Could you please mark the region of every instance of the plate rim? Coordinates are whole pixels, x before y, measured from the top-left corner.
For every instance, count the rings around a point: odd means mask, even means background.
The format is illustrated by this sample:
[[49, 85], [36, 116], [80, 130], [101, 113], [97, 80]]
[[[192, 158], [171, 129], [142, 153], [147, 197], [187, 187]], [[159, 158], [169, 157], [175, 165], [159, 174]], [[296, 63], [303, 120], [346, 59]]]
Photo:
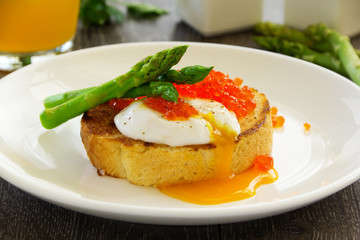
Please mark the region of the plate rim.
[[[184, 220], [188, 220], [186, 214], [191, 211], [193, 213], [200, 213], [204, 215], [198, 217], [198, 221], [194, 221], [195, 224], [201, 224], [201, 220], [207, 219], [211, 213], [217, 213], [216, 219], [203, 224], [211, 224], [226, 223], [234, 221], [241, 221], [241, 217], [235, 209], [242, 210], [245, 208], [247, 214], [244, 220], [256, 219], [259, 214], [251, 213], [252, 208], [262, 209], [263, 214], [259, 217], [264, 217], [282, 213], [305, 206], [329, 196], [339, 191], [353, 183], [360, 178], [360, 168], [345, 178], [338, 179], [327, 186], [308, 193], [272, 202], [263, 203], [259, 203], [249, 206], [216, 207], [218, 208], [207, 207], [197, 208], [170, 208], [172, 212], [182, 213], [186, 215], [176, 216], [180, 220], [169, 219], [168, 208], [162, 208], [139, 206], [100, 201], [88, 199], [82, 199], [86, 202], [90, 202], [101, 208], [92, 213], [93, 208], [85, 207], [78, 203], [71, 203], [72, 196], [67, 202], [57, 201], [49, 196], [42, 194], [38, 191], [27, 191], [25, 178], [17, 177], [17, 181], [11, 178], [11, 172], [5, 170], [0, 163], [0, 176], [5, 180], [24, 191], [39, 198], [60, 206], [77, 211], [94, 215], [104, 217], [104, 212], [111, 215], [109, 218], [121, 220], [125, 219], [136, 222], [162, 224], [166, 222], [166, 225], [184, 225]], [[184, 44], [225, 48], [238, 48], [244, 51], [255, 52], [263, 54], [274, 55], [277, 57], [286, 58], [291, 61], [298, 61], [304, 64], [310, 64], [314, 67], [322, 68], [322, 71], [326, 70], [330, 73], [338, 75], [342, 80], [358, 87], [355, 83], [331, 71], [310, 63], [279, 54], [248, 47], [217, 43], [209, 43], [182, 41], [162, 41], [158, 42], [141, 42], [123, 43], [100, 46], [77, 50], [53, 58], [47, 61], [37, 63], [27, 66], [4, 77], [0, 81], [0, 85], [15, 75], [24, 71], [30, 71], [37, 66], [44, 64], [51, 64], [51, 61], [56, 61], [76, 55], [80, 55], [88, 52], [99, 51], [114, 48], [140, 45], [144, 46], [159, 45], [175, 45]], [[136, 221], [133, 214], [131, 213], [130, 209], [139, 209], [147, 211], [145, 217], [144, 221]], [[120, 213], [118, 211], [116, 216], [112, 216], [108, 208], [116, 206], [118, 209], [120, 205], [128, 211]], [[279, 209], [266, 211], [267, 205], [281, 205], [286, 207]], [[152, 219], [154, 210], [161, 214], [156, 219]], [[6, 159], [11, 160], [0, 151], [0, 159]], [[297, 204], [290, 204], [296, 200]], [[41, 178], [37, 180], [44, 181]], [[28, 175], [32, 178], [36, 178], [35, 177]]]

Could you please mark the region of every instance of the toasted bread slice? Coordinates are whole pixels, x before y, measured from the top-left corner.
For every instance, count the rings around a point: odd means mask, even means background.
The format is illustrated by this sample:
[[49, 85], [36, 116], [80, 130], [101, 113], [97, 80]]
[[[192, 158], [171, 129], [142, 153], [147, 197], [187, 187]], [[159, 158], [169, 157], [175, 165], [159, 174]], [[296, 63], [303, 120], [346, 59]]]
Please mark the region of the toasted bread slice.
[[[195, 145], [176, 147], [171, 147], [166, 145], [150, 143], [132, 139], [125, 136], [116, 128], [114, 121], [117, 111], [107, 104], [103, 104], [83, 114], [81, 122], [81, 137], [89, 158], [100, 174], [127, 179], [134, 184], [146, 186], [154, 186], [162, 184], [170, 184], [177, 183], [194, 182], [211, 178], [214, 176], [216, 167], [215, 150], [216, 146], [213, 144]], [[271, 120], [269, 103], [264, 94], [260, 93], [253, 89], [255, 94], [256, 108], [240, 121], [242, 131], [235, 146], [232, 157], [231, 171], [234, 173], [239, 173], [251, 167], [256, 156], [271, 154], [273, 129]]]

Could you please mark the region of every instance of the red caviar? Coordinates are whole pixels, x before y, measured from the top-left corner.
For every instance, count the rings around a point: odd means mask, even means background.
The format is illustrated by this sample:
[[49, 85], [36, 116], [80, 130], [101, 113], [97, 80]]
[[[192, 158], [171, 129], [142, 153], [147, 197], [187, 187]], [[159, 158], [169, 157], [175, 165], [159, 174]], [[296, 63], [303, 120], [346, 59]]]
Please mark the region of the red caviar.
[[309, 131], [311, 127], [312, 126], [308, 123], [304, 123], [303, 125], [306, 131]]
[[178, 103], [167, 101], [160, 97], [152, 98], [154, 97], [148, 97], [150, 98], [146, 98], [144, 102], [146, 106], [157, 111], [161, 113], [165, 119], [172, 120], [178, 120], [187, 119], [192, 116], [197, 115], [199, 115], [198, 111], [193, 107], [189, 104], [185, 102], [183, 98], [178, 98]]
[[234, 112], [238, 118], [246, 116], [249, 111], [253, 110], [256, 106], [254, 99], [253, 101], [254, 94], [248, 86], [239, 87], [242, 83], [242, 79], [238, 78], [232, 79], [226, 74], [219, 71], [212, 70], [206, 78], [202, 81], [198, 83], [191, 85], [183, 84], [185, 85], [180, 85], [174, 84], [174, 85], [178, 91], [180, 96], [186, 98], [192, 98], [211, 99], [223, 104], [227, 109]]
[[275, 107], [271, 107], [270, 111], [271, 113], [271, 115], [277, 115], [278, 111], [279, 110]]
[[[180, 85], [174, 84], [180, 96], [178, 103], [173, 103], [160, 98], [146, 98], [145, 103], [147, 106], [163, 114], [164, 117], [169, 120], [182, 119], [186, 119], [199, 113], [190, 105], [184, 102], [183, 98], [197, 98], [214, 100], [224, 105], [229, 110], [234, 112], [238, 119], [246, 116], [249, 111], [255, 109], [256, 103], [254, 100], [254, 94], [248, 86], [240, 86], [244, 81], [240, 78], [231, 79], [228, 75], [219, 71], [212, 70], [204, 80], [198, 83], [192, 85], [184, 84]], [[132, 99], [112, 99], [109, 104], [119, 111], [129, 105], [132, 101]]]
[[272, 120], [272, 124], [274, 128], [279, 128], [283, 126], [285, 122], [285, 118], [283, 116], [279, 116], [277, 115], [278, 111], [279, 110], [275, 107], [273, 107], [270, 109]]
[[275, 128], [279, 128], [283, 126], [285, 122], [285, 118], [282, 116], [272, 116], [272, 121], [274, 129]]
[[260, 155], [256, 157], [254, 161], [254, 167], [260, 170], [261, 171], [267, 171], [273, 168], [274, 162], [272, 157], [268, 155]]

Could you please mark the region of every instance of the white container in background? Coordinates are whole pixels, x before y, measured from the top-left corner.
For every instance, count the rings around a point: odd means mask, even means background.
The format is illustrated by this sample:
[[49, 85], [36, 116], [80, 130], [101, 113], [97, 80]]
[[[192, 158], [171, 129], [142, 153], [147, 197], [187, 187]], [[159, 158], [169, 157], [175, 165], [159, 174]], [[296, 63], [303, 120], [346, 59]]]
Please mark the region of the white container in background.
[[178, 15], [189, 25], [201, 33], [206, 36], [215, 35], [248, 28], [252, 27], [254, 24], [262, 20], [263, 4], [263, 0], [176, 0], [176, 10]]
[[284, 23], [287, 25], [302, 29], [306, 28], [308, 25], [322, 22], [326, 24], [330, 27], [341, 33], [349, 36], [353, 36], [360, 33], [360, 0], [284, 0]]

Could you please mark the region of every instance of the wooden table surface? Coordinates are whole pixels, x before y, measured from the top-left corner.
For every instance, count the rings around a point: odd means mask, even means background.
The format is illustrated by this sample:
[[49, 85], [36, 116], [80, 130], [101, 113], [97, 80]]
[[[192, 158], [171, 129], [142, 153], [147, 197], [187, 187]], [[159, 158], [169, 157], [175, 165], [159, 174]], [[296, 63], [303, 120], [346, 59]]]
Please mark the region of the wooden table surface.
[[[0, 239], [4, 240], [23, 239], [158, 239], [360, 239], [360, 180], [331, 196], [303, 208], [283, 214], [267, 218], [244, 222], [215, 225], [191, 226], [166, 226], [139, 224], [106, 219], [87, 215], [59, 207], [34, 197], [17, 188], [0, 178]], [[252, 39], [253, 33], [249, 30], [213, 37], [204, 37], [184, 23], [176, 16], [173, 1], [161, 0], [148, 1], [170, 10], [170, 14], [152, 20], [137, 20], [128, 18], [123, 24], [111, 24], [101, 27], [86, 29], [79, 24], [77, 33], [74, 42], [74, 49], [82, 49], [102, 45], [131, 42], [150, 41], [184, 41], [209, 42], [251, 47], [256, 47]], [[351, 40], [356, 47], [360, 49], [360, 35]], [[6, 74], [0, 72], [0, 78]]]

